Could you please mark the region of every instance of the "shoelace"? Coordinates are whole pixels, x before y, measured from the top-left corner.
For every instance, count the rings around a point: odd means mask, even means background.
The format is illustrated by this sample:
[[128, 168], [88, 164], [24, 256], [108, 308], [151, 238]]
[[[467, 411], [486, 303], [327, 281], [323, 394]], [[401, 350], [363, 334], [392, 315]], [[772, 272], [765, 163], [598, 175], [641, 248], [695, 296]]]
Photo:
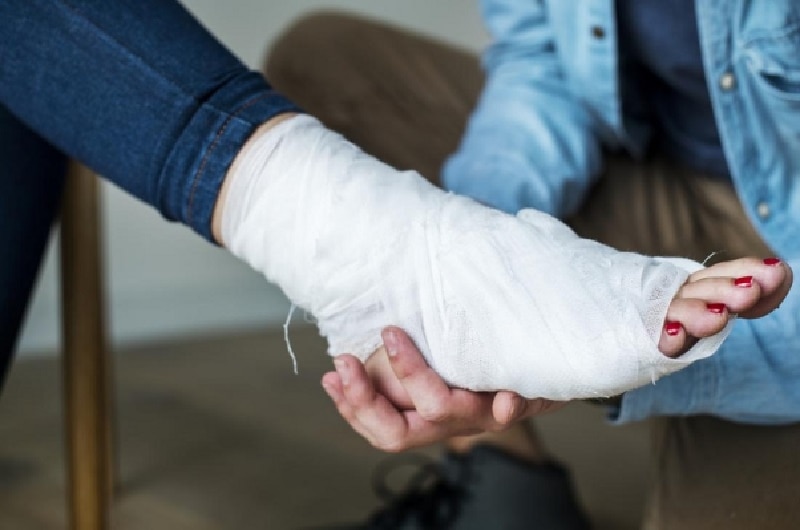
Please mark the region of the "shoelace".
[[[386, 506], [372, 516], [366, 526], [371, 530], [392, 530], [400, 528], [405, 523], [412, 522], [416, 524], [414, 528], [436, 530], [444, 530], [456, 519], [465, 496], [465, 490], [446, 476], [440, 464], [422, 455], [408, 454], [386, 460], [376, 468], [373, 478], [373, 488], [378, 496], [386, 502]], [[390, 488], [387, 483], [390, 474], [399, 468], [415, 464], [419, 468], [409, 478], [404, 488], [395, 491]]]

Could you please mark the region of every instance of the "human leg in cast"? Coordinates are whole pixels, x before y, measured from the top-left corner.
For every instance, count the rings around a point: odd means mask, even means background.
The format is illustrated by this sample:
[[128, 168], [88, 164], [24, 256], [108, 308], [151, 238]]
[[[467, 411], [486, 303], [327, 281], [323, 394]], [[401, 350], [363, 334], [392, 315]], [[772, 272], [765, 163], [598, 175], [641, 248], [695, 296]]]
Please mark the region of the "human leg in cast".
[[785, 265], [737, 261], [709, 268], [682, 258], [656, 258], [621, 252], [577, 236], [560, 221], [529, 209], [514, 217], [436, 188], [413, 172], [399, 172], [375, 160], [309, 116], [295, 116], [253, 137], [229, 172], [222, 209], [222, 239], [227, 248], [282, 287], [293, 302], [313, 314], [333, 354], [351, 353], [365, 359], [380, 346], [380, 330], [391, 324], [408, 331], [432, 367], [451, 384], [473, 390], [513, 390], [526, 396], [561, 400], [614, 395], [649, 382], [714, 353], [724, 339], [731, 316], [738, 312], [756, 315], [775, 308], [787, 291], [790, 272]]

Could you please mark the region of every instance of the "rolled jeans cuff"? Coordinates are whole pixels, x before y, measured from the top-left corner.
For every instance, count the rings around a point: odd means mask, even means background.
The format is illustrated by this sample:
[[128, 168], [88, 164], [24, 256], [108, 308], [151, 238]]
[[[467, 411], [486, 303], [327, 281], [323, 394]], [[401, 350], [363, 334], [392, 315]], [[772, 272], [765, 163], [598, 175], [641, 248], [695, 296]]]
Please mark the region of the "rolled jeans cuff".
[[222, 182], [235, 157], [258, 126], [279, 114], [289, 112], [302, 112], [297, 106], [268, 86], [257, 72], [247, 72], [231, 80], [218, 90], [207, 100], [198, 105], [171, 150], [163, 167], [160, 177], [158, 208], [166, 218], [184, 223], [208, 240], [215, 243], [211, 229], [213, 212]]

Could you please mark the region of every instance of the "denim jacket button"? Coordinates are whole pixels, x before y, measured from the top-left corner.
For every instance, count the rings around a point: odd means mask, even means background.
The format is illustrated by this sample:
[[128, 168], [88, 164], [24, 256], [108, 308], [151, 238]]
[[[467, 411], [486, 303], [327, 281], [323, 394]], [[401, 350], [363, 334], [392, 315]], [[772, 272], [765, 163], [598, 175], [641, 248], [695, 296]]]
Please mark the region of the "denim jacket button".
[[730, 72], [726, 72], [720, 77], [719, 82], [721, 89], [725, 91], [728, 91], [734, 88], [735, 84], [735, 78], [734, 74]]
[[765, 202], [763, 201], [758, 203], [756, 211], [758, 215], [761, 219], [765, 219], [769, 217], [770, 213], [770, 206]]
[[591, 27], [591, 33], [594, 38], [600, 40], [604, 38], [605, 36], [605, 30], [602, 26], [596, 25], [595, 25]]

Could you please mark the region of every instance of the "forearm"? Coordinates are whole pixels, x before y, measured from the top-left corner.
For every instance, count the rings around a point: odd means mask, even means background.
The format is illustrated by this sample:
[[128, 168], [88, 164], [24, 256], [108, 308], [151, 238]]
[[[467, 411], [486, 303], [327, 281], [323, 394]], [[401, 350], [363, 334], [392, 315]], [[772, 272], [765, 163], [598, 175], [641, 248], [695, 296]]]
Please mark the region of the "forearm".
[[442, 179], [447, 189], [472, 197], [481, 202], [513, 214], [524, 208], [533, 208], [561, 218], [574, 212], [582, 202], [588, 189], [600, 171], [602, 160], [599, 141], [594, 135], [589, 118], [576, 102], [564, 94], [566, 88], [536, 82], [512, 73], [507, 76], [498, 75], [489, 81], [479, 104], [471, 117], [465, 134], [457, 151], [444, 165]]
[[479, 102], [470, 119], [459, 149], [444, 166], [443, 177], [445, 187], [510, 213], [529, 207], [561, 218], [575, 211], [601, 166], [600, 142], [592, 116], [574, 95], [565, 77], [561, 60], [557, 52], [545, 2], [510, 0], [483, 0], [482, 5], [485, 19], [494, 40], [483, 56], [487, 79]]

